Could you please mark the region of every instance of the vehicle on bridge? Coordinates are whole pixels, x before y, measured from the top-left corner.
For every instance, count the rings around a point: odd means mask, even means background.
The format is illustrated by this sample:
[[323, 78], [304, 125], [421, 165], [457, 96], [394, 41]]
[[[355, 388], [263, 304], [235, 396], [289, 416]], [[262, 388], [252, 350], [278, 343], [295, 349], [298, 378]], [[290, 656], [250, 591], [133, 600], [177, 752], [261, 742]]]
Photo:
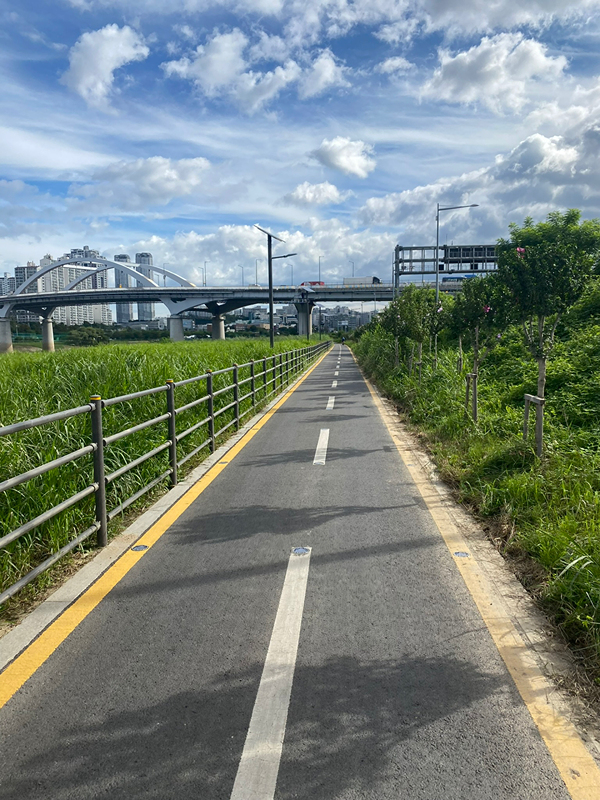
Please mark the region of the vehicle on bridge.
[[466, 280], [473, 278], [478, 277], [477, 275], [473, 274], [464, 274], [466, 275], [447, 276], [442, 278], [442, 283], [453, 283], [458, 284]]
[[367, 277], [359, 277], [343, 278], [343, 286], [359, 286], [379, 284], [382, 282], [378, 277], [374, 276], [369, 276]]
[[305, 281], [300, 284], [300, 286], [326, 286], [325, 282], [321, 281]]

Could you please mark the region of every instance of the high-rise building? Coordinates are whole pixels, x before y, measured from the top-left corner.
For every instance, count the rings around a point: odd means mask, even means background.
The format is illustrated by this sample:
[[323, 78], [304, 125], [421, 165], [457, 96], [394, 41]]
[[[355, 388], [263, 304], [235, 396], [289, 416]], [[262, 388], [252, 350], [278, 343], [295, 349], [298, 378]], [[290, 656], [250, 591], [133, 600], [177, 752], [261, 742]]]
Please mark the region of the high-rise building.
[[[127, 324], [133, 320], [133, 303], [118, 303], [116, 306], [116, 320], [117, 324]], [[119, 269], [115, 269], [115, 288], [130, 288], [130, 278], [129, 274]], [[115, 262], [126, 263], [130, 263], [130, 258], [128, 254], [116, 254], [113, 259]]]
[[3, 276], [0, 276], [0, 295], [6, 295], [14, 293], [16, 286], [16, 280], [14, 276], [10, 276], [8, 272], [5, 272]]
[[[19, 266], [15, 267], [15, 283], [17, 288], [23, 284], [27, 280], [34, 277], [39, 268], [33, 261], [28, 261], [26, 266]], [[18, 310], [15, 312], [17, 321], [21, 323], [26, 323], [39, 322], [40, 318], [38, 314], [23, 310]], [[40, 280], [33, 280], [29, 286], [24, 291], [25, 294], [38, 293], [39, 289]]]
[[[68, 285], [77, 278], [88, 273], [82, 267], [94, 266], [89, 259], [100, 256], [98, 251], [92, 250], [87, 246], [82, 249], [74, 249], [62, 256], [59, 260], [68, 259], [78, 259], [77, 263], [60, 266], [47, 273], [40, 280], [42, 292], [59, 292], [65, 290]], [[80, 325], [86, 322], [93, 324], [112, 324], [112, 313], [108, 304], [101, 304], [57, 307], [52, 316], [54, 321], [67, 325]], [[104, 288], [108, 288], [107, 272], [105, 270], [82, 281], [75, 287], [75, 291], [81, 291]], [[40, 261], [40, 267], [50, 265], [54, 260], [50, 254], [46, 254]]]
[[[153, 264], [153, 258], [151, 253], [145, 252], [135, 254], [136, 264], [135, 269], [142, 274], [152, 280], [154, 279], [153, 272], [151, 268]], [[138, 303], [138, 320], [150, 321], [154, 318], [155, 312], [155, 307], [154, 303]], [[144, 285], [138, 282], [139, 287]]]

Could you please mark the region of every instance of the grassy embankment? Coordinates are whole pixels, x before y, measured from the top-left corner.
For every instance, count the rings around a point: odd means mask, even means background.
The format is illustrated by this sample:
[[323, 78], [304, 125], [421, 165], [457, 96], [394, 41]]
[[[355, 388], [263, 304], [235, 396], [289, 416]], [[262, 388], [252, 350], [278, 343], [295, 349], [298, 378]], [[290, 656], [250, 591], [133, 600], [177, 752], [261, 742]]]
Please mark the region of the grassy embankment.
[[395, 370], [393, 337], [379, 329], [365, 334], [353, 347], [364, 370], [423, 434], [445, 480], [455, 487], [461, 500], [470, 505], [482, 519], [489, 521], [504, 553], [519, 557], [526, 553], [532, 560], [520, 570], [522, 579], [557, 620], [574, 649], [600, 674], [600, 288], [595, 285], [561, 324], [559, 340], [548, 363], [545, 427], [545, 454], [541, 461], [535, 455], [532, 437], [526, 444], [522, 438], [524, 392], [536, 394], [537, 367], [525, 351], [520, 330], [511, 328], [480, 368], [478, 425], [464, 413], [465, 373], [471, 369], [467, 352], [463, 374], [457, 372], [458, 349], [449, 343], [441, 352], [439, 367], [435, 372], [429, 354], [424, 359], [422, 383], [419, 387], [418, 377], [409, 377], [403, 364]]
[[[16, 353], [0, 358], [0, 426], [86, 404], [93, 393], [109, 398], [161, 385], [169, 378], [180, 380], [270, 355], [268, 340], [238, 340], [229, 342], [198, 342], [122, 345], [92, 348], [77, 348], [55, 353]], [[0, 536], [89, 485], [93, 474], [91, 457], [87, 456], [0, 495]], [[0, 439], [0, 477], [10, 477], [89, 444], [90, 438], [90, 418], [88, 414]], [[90, 525], [94, 518], [94, 502], [92, 496], [0, 551], [0, 589], [7, 587], [78, 533]], [[105, 409], [103, 419], [105, 436], [166, 412], [166, 395], [161, 393]], [[114, 443], [105, 450], [106, 472], [111, 472], [164, 442], [167, 437], [166, 421]], [[111, 484], [108, 491], [108, 508], [114, 507], [168, 468], [168, 455], [165, 451]], [[177, 407], [205, 394], [205, 381], [176, 389]], [[183, 431], [206, 416], [205, 403], [177, 417], [177, 431]], [[179, 444], [180, 458], [206, 440], [207, 432], [205, 424]], [[306, 341], [293, 337], [276, 339], [276, 353], [306, 346]], [[52, 569], [19, 594], [29, 597], [53, 580]], [[184, 466], [183, 474], [209, 454], [206, 448]], [[231, 393], [226, 393], [215, 400], [215, 410], [231, 402]], [[214, 389], [232, 381], [229, 376], [215, 376]], [[232, 418], [233, 410], [219, 417], [219, 428]], [[242, 404], [241, 412], [252, 407], [249, 399]], [[240, 371], [240, 379], [250, 376], [248, 368]], [[149, 503], [148, 495], [139, 501], [138, 508]], [[111, 526], [113, 533], [120, 526], [118, 517]], [[153, 495], [167, 487], [165, 480]], [[94, 547], [94, 536], [86, 547]], [[248, 383], [240, 395], [250, 390]]]

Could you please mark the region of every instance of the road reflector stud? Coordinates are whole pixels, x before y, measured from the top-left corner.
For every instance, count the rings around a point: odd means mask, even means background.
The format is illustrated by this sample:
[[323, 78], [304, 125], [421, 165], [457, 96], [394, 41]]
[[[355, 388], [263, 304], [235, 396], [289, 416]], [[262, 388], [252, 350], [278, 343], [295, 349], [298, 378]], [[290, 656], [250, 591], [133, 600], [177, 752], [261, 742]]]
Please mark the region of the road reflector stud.
[[297, 548], [293, 548], [293, 554], [299, 556], [305, 555], [309, 553], [311, 551], [307, 548], [303, 547], [295, 547]]
[[148, 546], [146, 545], [136, 545], [131, 548], [132, 551], [142, 551], [148, 549]]
[[452, 554], [456, 557], [463, 558], [469, 558], [470, 554], [467, 552], [461, 551], [457, 551]]

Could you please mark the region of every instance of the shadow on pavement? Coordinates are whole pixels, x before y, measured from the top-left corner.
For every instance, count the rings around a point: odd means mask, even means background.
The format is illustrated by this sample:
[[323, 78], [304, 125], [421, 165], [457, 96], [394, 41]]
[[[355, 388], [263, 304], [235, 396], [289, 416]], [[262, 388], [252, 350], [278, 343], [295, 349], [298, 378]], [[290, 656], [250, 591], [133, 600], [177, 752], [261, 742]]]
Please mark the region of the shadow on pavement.
[[[472, 664], [450, 657], [371, 661], [341, 655], [318, 665], [297, 665], [276, 796], [279, 800], [329, 800], [353, 797], [393, 797], [430, 798], [448, 796], [432, 792], [435, 785], [441, 792], [440, 773], [430, 772], [424, 763], [404, 763], [411, 752], [427, 749], [441, 767], [448, 752], [456, 755], [455, 717], [493, 695], [505, 693], [508, 677], [484, 674]], [[89, 717], [79, 708], [76, 724], [66, 708], [45, 746], [34, 734], [26, 759], [13, 758], [1, 784], [3, 800], [55, 800], [99, 798], [128, 798], [229, 800], [239, 762], [263, 664], [256, 664], [245, 670], [225, 672], [195, 691], [166, 693], [164, 686], [133, 692], [136, 701], [121, 709], [127, 688], [107, 698], [98, 697]], [[479, 798], [492, 796], [491, 774], [486, 765], [472, 763], [471, 772], [478, 772]], [[431, 742], [431, 725], [447, 733], [445, 740]], [[159, 703], [151, 701], [153, 694], [163, 695]], [[391, 780], [398, 792], [388, 794]], [[66, 698], [67, 706], [76, 703], [76, 698]]]

